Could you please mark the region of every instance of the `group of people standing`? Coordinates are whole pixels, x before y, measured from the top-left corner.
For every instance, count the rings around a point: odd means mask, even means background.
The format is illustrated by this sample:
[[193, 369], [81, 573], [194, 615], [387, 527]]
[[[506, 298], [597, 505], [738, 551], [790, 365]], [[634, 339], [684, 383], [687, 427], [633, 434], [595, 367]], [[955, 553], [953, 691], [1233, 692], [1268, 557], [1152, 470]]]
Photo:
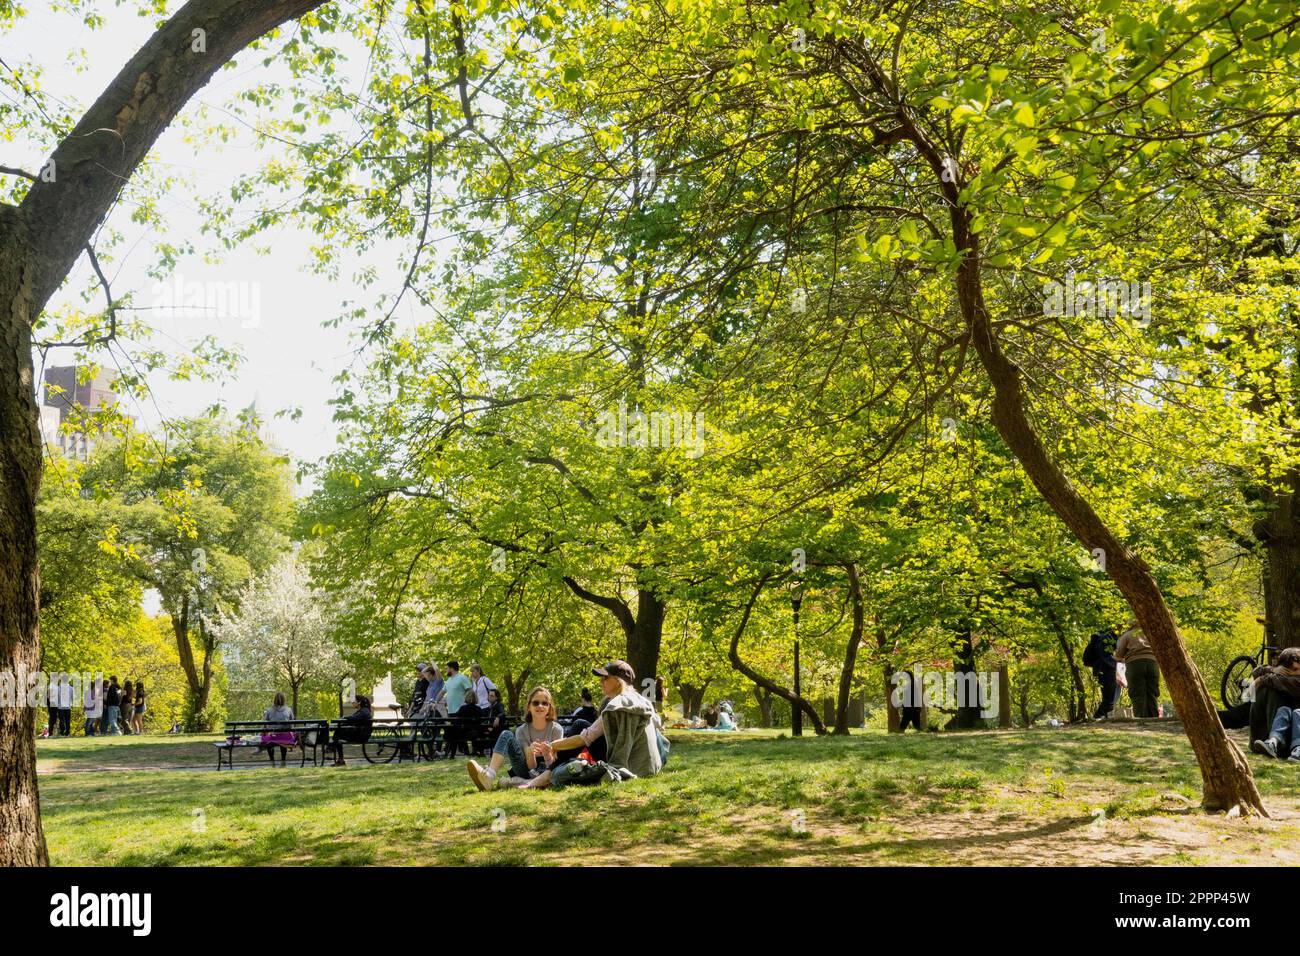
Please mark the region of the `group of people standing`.
[[1103, 629], [1092, 634], [1082, 657], [1083, 664], [1090, 668], [1101, 689], [1101, 702], [1093, 715], [1094, 719], [1103, 719], [1112, 713], [1123, 692], [1127, 688], [1135, 717], [1159, 717], [1160, 674], [1155, 655], [1136, 621], [1132, 621], [1118, 638], [1112, 629]]
[[[505, 711], [497, 685], [487, 677], [479, 664], [471, 665], [469, 675], [462, 673], [456, 659], [446, 662], [444, 676], [435, 663], [417, 665], [417, 675], [407, 716], [411, 719], [422, 719], [432, 717], [452, 717], [464, 720], [489, 720], [489, 730], [503, 729]], [[447, 756], [454, 756], [463, 747], [468, 756], [470, 749], [469, 735], [450, 730], [447, 735]]]
[[[84, 715], [84, 732], [86, 736], [143, 734], [143, 721], [147, 708], [144, 680], [127, 680], [120, 687], [116, 675], [108, 677], [107, 683], [103, 679], [88, 681], [83, 690], [81, 703]], [[67, 674], [53, 674], [48, 689], [48, 709], [49, 719], [46, 736], [71, 736], [71, 718], [77, 695], [76, 688]]]

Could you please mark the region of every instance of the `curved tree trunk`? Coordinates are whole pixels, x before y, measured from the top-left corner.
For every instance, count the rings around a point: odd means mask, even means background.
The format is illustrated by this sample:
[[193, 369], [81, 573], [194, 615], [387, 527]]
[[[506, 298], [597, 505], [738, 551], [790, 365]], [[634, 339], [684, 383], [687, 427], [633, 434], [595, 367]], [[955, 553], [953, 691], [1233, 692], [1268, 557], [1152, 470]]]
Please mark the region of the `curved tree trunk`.
[[[39, 591], [34, 508], [41, 475], [41, 444], [37, 425], [30, 337], [32, 325], [69, 273], [126, 182], [175, 115], [225, 62], [271, 29], [322, 4], [325, 0], [191, 0], [158, 29], [130, 60], [51, 155], [52, 177], [35, 179], [19, 207], [0, 206], [0, 373], [3, 377], [0, 394], [0, 520], [0, 670], [35, 667], [40, 658], [38, 621]], [[33, 716], [28, 708], [0, 708], [0, 867], [49, 862], [40, 822], [35, 773]], [[204, 50], [194, 50], [195, 30], [204, 31]]]
[[758, 581], [744, 610], [741, 620], [733, 634], [729, 647], [728, 656], [734, 668], [749, 679], [760, 688], [785, 700], [794, 708], [798, 707], [812, 722], [815, 732], [819, 736], [827, 734], [827, 729], [816, 709], [809, 701], [765, 677], [743, 662], [738, 653], [739, 641], [746, 627], [754, 605], [767, 580], [766, 575]]
[[601, 595], [591, 592], [569, 575], [562, 579], [573, 593], [584, 600], [608, 610], [615, 616], [623, 630], [627, 641], [627, 661], [631, 666], [636, 677], [636, 689], [649, 697], [653, 695], [654, 679], [658, 676], [658, 668], [663, 626], [666, 615], [666, 603], [651, 589], [638, 586], [636, 615], [621, 598]]
[[[1203, 778], [1203, 806], [1211, 811], [1239, 807], [1268, 816], [1246, 760], [1224, 731], [1205, 684], [1185, 648], [1172, 615], [1147, 564], [1123, 544], [1076, 489], [1049, 454], [1027, 414], [1020, 370], [1000, 347], [982, 295], [978, 238], [970, 229], [969, 214], [957, 204], [958, 184], [944, 183], [950, 202], [955, 241], [963, 256], [956, 275], [958, 301], [977, 352], [995, 390], [992, 414], [993, 422], [1039, 492], [1086, 549], [1103, 549], [1106, 572], [1123, 594], [1150, 643], [1197, 758]], [[938, 174], [943, 163], [931, 149], [931, 164]]]

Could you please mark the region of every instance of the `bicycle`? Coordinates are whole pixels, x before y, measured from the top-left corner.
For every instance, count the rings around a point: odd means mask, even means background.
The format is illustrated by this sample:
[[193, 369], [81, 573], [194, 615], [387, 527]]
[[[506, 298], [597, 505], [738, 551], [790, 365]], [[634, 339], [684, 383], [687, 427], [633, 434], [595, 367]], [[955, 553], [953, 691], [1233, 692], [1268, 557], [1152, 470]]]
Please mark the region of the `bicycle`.
[[1240, 704], [1245, 685], [1249, 682], [1250, 676], [1256, 668], [1268, 662], [1273, 653], [1281, 649], [1278, 645], [1269, 644], [1266, 621], [1258, 617], [1256, 622], [1265, 625], [1265, 635], [1259, 651], [1254, 655], [1241, 655], [1233, 659], [1226, 668], [1221, 681], [1221, 698], [1226, 708], [1230, 709]]

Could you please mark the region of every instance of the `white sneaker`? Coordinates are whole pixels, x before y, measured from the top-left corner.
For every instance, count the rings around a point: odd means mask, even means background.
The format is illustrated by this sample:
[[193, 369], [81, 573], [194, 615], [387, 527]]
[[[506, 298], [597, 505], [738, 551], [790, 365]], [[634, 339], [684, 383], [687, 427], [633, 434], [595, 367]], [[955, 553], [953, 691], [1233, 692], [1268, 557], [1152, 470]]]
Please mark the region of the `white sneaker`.
[[1271, 736], [1262, 740], [1256, 740], [1251, 742], [1251, 749], [1253, 752], [1275, 758], [1277, 757], [1277, 740]]
[[500, 788], [517, 788], [522, 787], [529, 781], [525, 778], [521, 778], [511, 775], [500, 779], [496, 785]]
[[1300, 747], [1297, 747], [1291, 751], [1288, 760], [1290, 762], [1295, 762], [1300, 763]]
[[467, 770], [472, 780], [480, 791], [490, 791], [497, 785], [496, 773], [489, 768], [483, 768], [475, 759], [467, 762]]

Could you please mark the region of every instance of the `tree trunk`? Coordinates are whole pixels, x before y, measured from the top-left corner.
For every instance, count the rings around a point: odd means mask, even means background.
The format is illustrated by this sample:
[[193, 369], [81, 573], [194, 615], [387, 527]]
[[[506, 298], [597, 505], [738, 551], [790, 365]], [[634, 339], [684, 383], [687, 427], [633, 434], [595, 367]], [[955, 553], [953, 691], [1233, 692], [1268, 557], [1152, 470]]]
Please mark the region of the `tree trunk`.
[[[526, 668], [516, 677], [508, 669], [502, 677], [506, 686], [507, 697], [506, 708], [508, 714], [519, 714], [520, 700], [531, 672], [531, 668]], [[525, 713], [524, 718], [529, 717]]]
[[998, 727], [1004, 729], [1012, 728], [1011, 697], [1011, 691], [1008, 666], [1005, 662], [999, 667], [998, 706]]
[[[1045, 448], [1027, 413], [1020, 369], [1002, 350], [982, 295], [978, 236], [970, 230], [970, 213], [958, 204], [959, 183], [941, 184], [950, 205], [954, 241], [963, 254], [956, 276], [958, 301], [978, 355], [994, 387], [993, 422], [1039, 492], [1087, 550], [1102, 549], [1107, 574], [1123, 594], [1151, 645], [1202, 771], [1204, 808], [1222, 811], [1236, 806], [1268, 816], [1246, 760], [1224, 731], [1204, 682], [1187, 652], [1172, 615], [1147, 564], [1124, 545], [1076, 489]], [[928, 161], [938, 175], [944, 167], [941, 157], [926, 143]]]
[[704, 684], [699, 686], [683, 683], [677, 684], [682, 700], [683, 717], [688, 719], [699, 714], [707, 687], [711, 681], [706, 680]]
[[834, 735], [849, 735], [849, 706], [857, 656], [864, 631], [864, 605], [860, 579], [855, 565], [851, 562], [844, 566], [849, 579], [849, 587], [853, 610], [853, 623], [841, 673], [837, 699], [834, 715]]
[[[49, 299], [62, 284], [126, 182], [176, 114], [226, 61], [269, 30], [322, 4], [325, 0], [191, 0], [168, 20], [128, 62], [53, 153], [49, 166], [54, 176], [33, 182], [19, 207], [0, 206], [0, 375], [4, 375], [0, 412], [0, 560], [0, 669], [34, 668], [40, 659], [38, 619], [39, 599], [35, 507], [41, 474], [41, 443], [37, 425], [30, 331]], [[49, 860], [41, 827], [35, 773], [33, 714], [24, 708], [0, 708], [0, 866], [45, 864]], [[203, 30], [207, 46], [202, 53], [192, 49], [196, 30]]]
[[887, 729], [889, 733], [900, 733], [901, 715], [899, 708], [895, 706], [893, 694], [895, 689], [893, 681], [894, 671], [891, 664], [887, 662], [883, 665], [884, 688], [887, 713]]
[[28, 282], [21, 253], [27, 244], [17, 209], [0, 206], [0, 335], [4, 339], [0, 359], [0, 374], [5, 387], [0, 392], [0, 512], [0, 671], [6, 671], [22, 681], [15, 689], [18, 707], [0, 706], [0, 867], [48, 864], [48, 854], [40, 820], [35, 765], [35, 709], [26, 706], [26, 673], [38, 671], [41, 654], [39, 635], [39, 580], [35, 506], [42, 472], [42, 460], [31, 356], [31, 315], [26, 303]]
[[1264, 484], [1259, 491], [1268, 510], [1267, 517], [1255, 522], [1253, 534], [1265, 546], [1266, 562], [1264, 581], [1265, 612], [1267, 643], [1280, 647], [1300, 647], [1300, 511], [1296, 506], [1296, 494], [1300, 487], [1300, 476], [1293, 469], [1287, 473], [1283, 491]]
[[752, 611], [753, 607], [767, 580], [765, 576], [758, 581], [744, 610], [741, 620], [733, 634], [729, 647], [728, 656], [734, 668], [761, 688], [787, 701], [792, 708], [797, 707], [809, 718], [818, 737], [828, 732], [825, 724], [811, 703], [802, 696], [797, 696], [791, 691], [768, 679], [743, 662], [738, 653], [738, 645]]
[[1090, 712], [1088, 704], [1088, 695], [1081, 671], [1075, 659], [1073, 648], [1055, 608], [1045, 595], [1042, 583], [1037, 574], [1031, 572], [1026, 580], [1018, 580], [1008, 572], [1002, 573], [1017, 586], [1030, 588], [1036, 593], [1039, 605], [1052, 627], [1068, 666], [1074, 692], [1068, 703], [1069, 721], [1073, 723], [1085, 720]]
[[576, 595], [613, 613], [624, 631], [627, 643], [626, 659], [636, 676], [636, 689], [651, 698], [658, 667], [663, 625], [666, 614], [666, 604], [651, 589], [638, 586], [636, 615], [620, 598], [603, 596], [590, 591], [567, 575], [563, 581]]
[[764, 728], [771, 728], [773, 724], [773, 696], [771, 692], [755, 684], [752, 689], [758, 705], [760, 716], [760, 726]]
[[638, 690], [653, 689], [653, 681], [658, 675], [658, 664], [662, 640], [663, 625], [666, 614], [666, 605], [651, 590], [639, 589], [635, 625], [627, 635], [627, 660], [636, 676]]
[[[987, 704], [982, 699], [982, 689], [978, 679], [973, 644], [973, 635], [968, 624], [963, 624], [954, 644], [954, 670], [958, 695], [956, 712], [945, 728], [949, 730], [958, 729], [972, 729], [980, 726], [981, 712]], [[974, 688], [974, 700], [972, 700], [972, 688]]]

